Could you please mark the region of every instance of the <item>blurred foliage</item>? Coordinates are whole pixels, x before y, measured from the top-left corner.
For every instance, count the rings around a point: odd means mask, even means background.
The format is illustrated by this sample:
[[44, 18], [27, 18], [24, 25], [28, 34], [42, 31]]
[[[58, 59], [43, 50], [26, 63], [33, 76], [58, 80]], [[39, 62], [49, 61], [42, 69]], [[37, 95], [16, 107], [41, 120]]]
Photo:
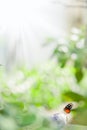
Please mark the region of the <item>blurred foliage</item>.
[[87, 56], [87, 43], [85, 41], [86, 31], [85, 27], [84, 27], [80, 29], [74, 28], [72, 29], [69, 37], [67, 38], [60, 38], [59, 40], [50, 38], [48, 38], [46, 42], [49, 43], [44, 45], [54, 44], [54, 49], [52, 53], [52, 56], [55, 57], [56, 61], [57, 59], [58, 65], [59, 65], [63, 68], [64, 67], [68, 64], [69, 64], [74, 68], [75, 72], [75, 76], [78, 82], [82, 79], [84, 74], [83, 69], [86, 68], [87, 68], [87, 60], [86, 62]]
[[[72, 76], [74, 79], [71, 84], [71, 89], [67, 91], [63, 91], [65, 92], [62, 94], [64, 100], [68, 101], [73, 101], [78, 102], [79, 106], [78, 107], [78, 111], [76, 111], [76, 115], [73, 120], [73, 121], [71, 122], [79, 124], [78, 123], [86, 124], [87, 126], [86, 116], [87, 118], [87, 109], [86, 111], [87, 105], [87, 88], [86, 84], [87, 76], [87, 35], [86, 37], [87, 32], [85, 31], [87, 31], [85, 27], [83, 27], [79, 29], [77, 28], [73, 28], [71, 31], [70, 35], [66, 38], [62, 38], [56, 39], [52, 38], [48, 38], [45, 45], [47, 45], [54, 44], [54, 48], [52, 53], [52, 57], [56, 59], [58, 66], [63, 70], [68, 67], [69, 70], [73, 73]], [[81, 115], [80, 112], [81, 114], [82, 112], [82, 117]], [[81, 120], [80, 117], [80, 115], [81, 116]], [[69, 78], [68, 79], [69, 81]]]
[[[86, 56], [87, 58], [86, 44], [84, 41], [85, 37], [84, 33], [84, 29], [79, 30], [77, 29], [73, 29], [71, 34], [68, 39], [63, 39], [55, 42], [55, 48], [52, 55], [58, 60], [57, 64], [55, 64], [51, 62], [30, 70], [27, 67], [23, 66], [20, 68], [16, 68], [13, 72], [9, 73], [6, 73], [4, 68], [1, 65], [0, 70], [0, 130], [31, 130], [29, 129], [36, 130], [45, 130], [52, 129], [56, 130], [59, 129], [50, 123], [49, 119], [46, 118], [46, 110], [48, 111], [51, 109], [56, 108], [61, 104], [65, 102], [74, 102], [78, 103], [78, 109], [76, 109], [73, 113], [73, 118], [72, 123], [77, 124], [87, 125], [87, 119], [86, 121], [87, 115], [87, 68], [86, 70], [87, 65]], [[80, 126], [72, 126], [64, 129], [66, 130], [70, 129], [78, 129], [80, 130]], [[54, 39], [48, 39], [49, 44], [52, 40], [52, 44], [54, 41]], [[82, 129], [86, 129], [85, 127]]]

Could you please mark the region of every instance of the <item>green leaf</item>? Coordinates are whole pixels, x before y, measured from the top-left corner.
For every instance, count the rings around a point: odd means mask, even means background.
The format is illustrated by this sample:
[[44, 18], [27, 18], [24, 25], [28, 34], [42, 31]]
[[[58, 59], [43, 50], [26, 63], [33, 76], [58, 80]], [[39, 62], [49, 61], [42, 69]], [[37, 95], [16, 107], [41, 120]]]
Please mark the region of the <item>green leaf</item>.
[[31, 114], [27, 113], [25, 114], [20, 116], [18, 119], [20, 126], [26, 126], [31, 124], [35, 122], [33, 121], [36, 121], [36, 115], [35, 114]]
[[66, 101], [74, 101], [78, 102], [81, 101], [85, 101], [86, 99], [87, 98], [82, 95], [75, 92], [69, 91], [67, 93], [66, 91], [63, 95], [63, 99]]
[[75, 75], [76, 78], [79, 83], [82, 79], [84, 74], [83, 75], [83, 71], [82, 68], [76, 68]]

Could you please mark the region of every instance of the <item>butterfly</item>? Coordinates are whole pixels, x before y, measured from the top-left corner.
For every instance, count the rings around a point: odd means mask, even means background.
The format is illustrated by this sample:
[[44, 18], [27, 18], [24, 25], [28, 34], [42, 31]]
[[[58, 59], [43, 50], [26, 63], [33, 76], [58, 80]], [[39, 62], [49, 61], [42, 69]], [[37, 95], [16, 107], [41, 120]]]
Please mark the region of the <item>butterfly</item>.
[[70, 103], [64, 107], [64, 110], [67, 114], [71, 112], [73, 105], [74, 104]]

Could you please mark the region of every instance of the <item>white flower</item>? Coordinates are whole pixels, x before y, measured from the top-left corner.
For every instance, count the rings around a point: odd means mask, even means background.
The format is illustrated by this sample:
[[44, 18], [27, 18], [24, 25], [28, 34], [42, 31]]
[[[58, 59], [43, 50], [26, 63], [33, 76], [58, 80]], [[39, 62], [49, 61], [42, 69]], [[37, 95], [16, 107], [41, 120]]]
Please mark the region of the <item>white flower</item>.
[[61, 46], [61, 48], [60, 46], [58, 50], [61, 51], [65, 52], [66, 54], [68, 52], [68, 48], [65, 46]]
[[81, 30], [76, 28], [72, 28], [71, 32], [75, 34], [80, 34], [81, 32]]
[[53, 116], [53, 120], [55, 121], [60, 125], [65, 125], [67, 123], [66, 119], [66, 115], [63, 113], [55, 113]]
[[73, 34], [72, 36], [71, 34], [71, 40], [76, 41], [80, 40], [79, 39], [78, 35]]
[[76, 45], [76, 47], [82, 49], [80, 48], [84, 48], [84, 41], [85, 43], [84, 39], [80, 40]]
[[72, 59], [75, 60], [77, 59], [77, 56], [74, 52], [71, 56]]
[[57, 124], [58, 126], [58, 128], [62, 129], [68, 122], [68, 116], [70, 113], [72, 109], [73, 105], [74, 104], [70, 103], [66, 105], [63, 109], [64, 110], [59, 113], [57, 113], [53, 114], [52, 118], [53, 122]]

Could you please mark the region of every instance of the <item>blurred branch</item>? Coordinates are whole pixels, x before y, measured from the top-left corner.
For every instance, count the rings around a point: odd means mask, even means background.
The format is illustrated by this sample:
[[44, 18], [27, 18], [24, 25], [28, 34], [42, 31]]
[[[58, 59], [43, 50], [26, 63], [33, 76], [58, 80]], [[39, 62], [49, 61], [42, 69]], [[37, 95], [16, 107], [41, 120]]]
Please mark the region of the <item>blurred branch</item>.
[[85, 45], [87, 45], [87, 24], [86, 26], [85, 37]]
[[78, 0], [80, 1], [77, 0], [76, 1], [84, 3], [82, 2], [85, 2], [86, 4], [87, 0]]
[[[86, 27], [85, 38], [85, 44], [87, 48], [87, 24], [86, 22]], [[87, 5], [87, 0], [85, 0], [86, 2], [86, 7]], [[87, 12], [86, 10], [86, 14], [87, 16]]]
[[[76, 5], [69, 4], [59, 1], [57, 1], [57, 3], [65, 7], [72, 8], [82, 8], [86, 9], [87, 7], [87, 5], [81, 5], [83, 4], [79, 5], [78, 4]], [[82, 1], [86, 3], [87, 1]]]

